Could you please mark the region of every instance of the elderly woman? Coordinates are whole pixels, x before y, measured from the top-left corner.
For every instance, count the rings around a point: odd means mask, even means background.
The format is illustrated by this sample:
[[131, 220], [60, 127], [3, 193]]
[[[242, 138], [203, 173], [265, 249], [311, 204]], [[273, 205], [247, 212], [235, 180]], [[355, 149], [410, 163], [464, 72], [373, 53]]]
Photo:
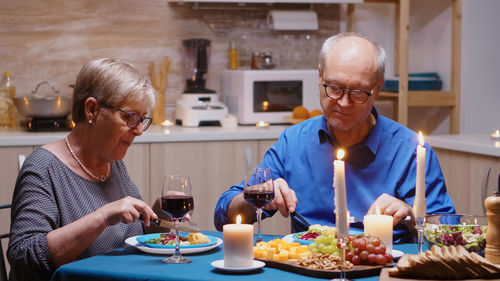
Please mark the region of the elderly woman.
[[152, 209], [143, 201], [135, 185], [130, 179], [122, 159], [135, 138], [147, 130], [152, 120], [147, 116], [154, 106], [155, 92], [147, 78], [139, 73], [131, 64], [118, 60], [105, 58], [92, 61], [85, 65], [78, 75], [74, 89], [72, 117], [76, 125], [66, 138], [47, 144], [36, 150], [26, 159], [17, 179], [12, 203], [11, 232], [7, 255], [11, 265], [10, 280], [48, 280], [55, 269], [68, 262], [103, 253], [123, 246], [127, 237], [143, 234], [143, 226], [138, 220], [141, 213], [147, 226], [151, 218], [158, 218]]

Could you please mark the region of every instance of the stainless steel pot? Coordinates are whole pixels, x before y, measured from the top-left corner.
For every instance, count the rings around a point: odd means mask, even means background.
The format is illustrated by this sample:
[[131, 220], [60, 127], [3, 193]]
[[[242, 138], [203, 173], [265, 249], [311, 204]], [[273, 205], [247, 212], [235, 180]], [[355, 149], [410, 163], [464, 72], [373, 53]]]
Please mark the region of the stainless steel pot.
[[[18, 111], [22, 116], [30, 118], [45, 118], [66, 117], [71, 112], [72, 102], [72, 97], [64, 96], [59, 95], [59, 91], [55, 91], [57, 90], [45, 80], [37, 85], [35, 91], [32, 91], [31, 96], [19, 97], [15, 97], [13, 101]], [[39, 87], [45, 84], [49, 85], [52, 93], [44, 94], [39, 93]]]

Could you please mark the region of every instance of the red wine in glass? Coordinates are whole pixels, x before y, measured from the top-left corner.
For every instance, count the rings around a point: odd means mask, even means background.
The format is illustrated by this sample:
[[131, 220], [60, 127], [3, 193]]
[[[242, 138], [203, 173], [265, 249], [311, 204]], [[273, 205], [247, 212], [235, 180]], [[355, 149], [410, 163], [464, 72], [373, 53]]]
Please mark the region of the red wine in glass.
[[245, 190], [244, 193], [244, 199], [250, 203], [252, 205], [257, 208], [262, 208], [265, 206], [274, 199], [274, 193], [272, 190], [271, 192], [255, 190]]
[[176, 238], [175, 243], [175, 251], [173, 256], [162, 260], [163, 263], [176, 264], [184, 264], [192, 261], [188, 258], [184, 257], [180, 254], [179, 235], [179, 225], [185, 215], [194, 209], [194, 202], [192, 194], [190, 179], [188, 176], [181, 176], [175, 175], [173, 176], [167, 176], [164, 181], [162, 189], [161, 202], [161, 207], [162, 211], [171, 217], [174, 222], [174, 226]]
[[167, 196], [162, 198], [161, 204], [163, 212], [164, 212], [171, 217], [179, 219], [184, 217], [187, 213], [194, 209], [194, 202], [192, 196], [175, 195], [173, 196]]
[[256, 243], [262, 241], [261, 227], [262, 209], [270, 202], [274, 199], [274, 186], [271, 172], [271, 168], [260, 167], [256, 167], [247, 171], [247, 175], [243, 192], [244, 199], [256, 208], [257, 227], [258, 231], [257, 232]]

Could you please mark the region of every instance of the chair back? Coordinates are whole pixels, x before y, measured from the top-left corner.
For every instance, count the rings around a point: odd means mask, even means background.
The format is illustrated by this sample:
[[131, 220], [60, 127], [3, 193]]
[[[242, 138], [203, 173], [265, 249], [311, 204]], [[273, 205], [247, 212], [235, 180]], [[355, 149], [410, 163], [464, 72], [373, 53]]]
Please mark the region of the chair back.
[[[6, 261], [5, 261], [3, 248], [1, 243], [4, 238], [8, 238], [9, 237], [9, 233], [3, 233], [5, 234], [0, 234], [0, 281], [8, 281], [7, 274], [6, 265]], [[11, 204], [2, 204], [1, 206], [0, 204], [0, 209], [9, 209], [11, 208]]]

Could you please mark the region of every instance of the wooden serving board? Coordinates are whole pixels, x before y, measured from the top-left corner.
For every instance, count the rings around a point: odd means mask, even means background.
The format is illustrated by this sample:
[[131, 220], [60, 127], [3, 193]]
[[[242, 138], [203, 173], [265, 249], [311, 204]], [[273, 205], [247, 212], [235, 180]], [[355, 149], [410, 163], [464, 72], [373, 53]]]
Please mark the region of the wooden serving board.
[[[381, 271], [379, 278], [379, 281], [424, 281], [422, 280], [429, 281], [435, 280], [437, 281], [439, 279], [426, 279], [412, 278], [390, 277], [388, 271], [391, 269], [389, 268], [383, 268]], [[494, 279], [492, 279], [460, 279], [460, 281], [490, 281]]]
[[[335, 278], [340, 277], [340, 270], [332, 270], [312, 269], [299, 265], [297, 261], [275, 261], [264, 259], [257, 259], [266, 263], [266, 267], [270, 267], [292, 272], [299, 274], [304, 275], [321, 278]], [[379, 275], [383, 267], [393, 267], [393, 262], [384, 266], [358, 265], [355, 266], [351, 269], [346, 271], [346, 277], [352, 279]]]

